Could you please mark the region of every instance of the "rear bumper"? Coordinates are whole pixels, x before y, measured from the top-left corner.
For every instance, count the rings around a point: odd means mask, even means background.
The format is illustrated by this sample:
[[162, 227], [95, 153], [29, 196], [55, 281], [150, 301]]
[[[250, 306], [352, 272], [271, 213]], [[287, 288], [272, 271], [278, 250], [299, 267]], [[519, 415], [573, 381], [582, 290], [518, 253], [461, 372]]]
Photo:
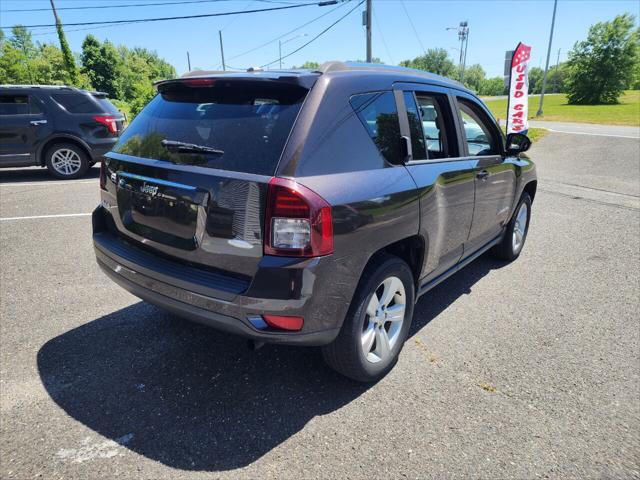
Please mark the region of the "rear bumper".
[[[157, 257], [146, 252], [142, 253], [134, 246], [100, 227], [100, 216], [104, 215], [100, 206], [94, 213], [94, 247], [98, 265], [114, 282], [141, 299], [187, 319], [208, 325], [214, 328], [255, 340], [271, 343], [318, 346], [332, 342], [338, 334], [348, 308], [352, 292], [340, 298], [346, 291], [342, 282], [339, 295], [331, 290], [337, 287], [325, 285], [319, 277], [332, 279], [330, 272], [333, 267], [333, 259], [326, 257], [306, 260], [293, 265], [290, 258], [280, 267], [274, 267], [274, 257], [264, 257], [264, 265], [252, 280], [243, 284], [242, 280], [231, 278], [225, 280], [224, 275], [206, 272], [199, 274], [191, 267]], [[304, 326], [301, 332], [286, 332], [255, 328], [249, 319], [265, 313], [300, 316], [304, 317]], [[290, 276], [293, 268], [296, 272], [296, 276], [305, 282], [292, 299], [261, 285], [266, 277], [276, 278], [280, 272]]]
[[101, 158], [103, 156], [112, 149], [117, 142], [119, 138], [107, 138], [96, 140], [89, 144], [90, 149], [89, 150], [92, 161], [99, 161]]

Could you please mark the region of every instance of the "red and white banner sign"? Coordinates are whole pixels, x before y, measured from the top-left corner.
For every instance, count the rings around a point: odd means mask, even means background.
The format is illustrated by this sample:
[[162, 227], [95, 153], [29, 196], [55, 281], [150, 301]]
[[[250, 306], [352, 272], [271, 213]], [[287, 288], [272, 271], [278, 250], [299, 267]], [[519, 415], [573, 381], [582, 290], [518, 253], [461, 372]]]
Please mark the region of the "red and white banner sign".
[[529, 84], [528, 75], [528, 64], [530, 57], [531, 47], [523, 44], [519, 43], [513, 55], [511, 63], [511, 70], [509, 90], [509, 97], [507, 123], [507, 134], [512, 133], [527, 133], [529, 127], [528, 120], [528, 88]]

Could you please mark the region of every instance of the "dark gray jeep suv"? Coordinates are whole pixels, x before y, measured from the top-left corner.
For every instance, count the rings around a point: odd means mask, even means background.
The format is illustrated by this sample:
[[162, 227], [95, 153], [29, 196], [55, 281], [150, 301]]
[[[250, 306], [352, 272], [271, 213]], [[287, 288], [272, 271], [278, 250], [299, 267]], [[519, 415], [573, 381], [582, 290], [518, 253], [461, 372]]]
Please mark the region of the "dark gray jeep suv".
[[499, 126], [479, 99], [459, 84], [431, 74], [402, 68], [330, 62], [317, 71], [207, 72], [158, 83], [159, 93], [124, 132], [113, 151], [105, 155], [100, 179], [102, 202], [93, 214], [94, 241], [98, 264], [117, 283], [142, 299], [187, 318], [247, 337], [257, 344], [269, 342], [321, 347], [327, 363], [342, 374], [361, 381], [376, 381], [393, 367], [408, 335], [415, 299], [489, 249], [507, 261], [518, 257], [525, 241], [537, 182], [533, 163], [521, 154], [530, 146], [526, 136], [514, 134], [505, 139]]

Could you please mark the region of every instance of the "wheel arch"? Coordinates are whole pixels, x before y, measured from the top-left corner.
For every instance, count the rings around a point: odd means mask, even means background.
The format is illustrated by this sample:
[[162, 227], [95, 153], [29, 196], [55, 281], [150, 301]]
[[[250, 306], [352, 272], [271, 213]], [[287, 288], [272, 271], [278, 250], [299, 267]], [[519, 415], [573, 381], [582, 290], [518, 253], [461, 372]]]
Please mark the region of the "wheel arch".
[[427, 247], [427, 243], [423, 236], [419, 235], [414, 235], [394, 242], [381, 248], [372, 254], [364, 268], [363, 275], [368, 270], [369, 266], [377, 262], [379, 258], [385, 254], [393, 255], [405, 261], [408, 265], [413, 275], [414, 283], [414, 289], [417, 291]]
[[73, 135], [67, 134], [58, 134], [46, 140], [40, 147], [36, 156], [38, 165], [45, 166], [46, 159], [45, 158], [46, 153], [50, 147], [57, 143], [70, 143], [80, 148], [87, 155], [88, 161], [91, 161], [91, 150], [88, 144], [81, 139]]
[[532, 203], [533, 203], [537, 189], [537, 180], [531, 180], [524, 186], [523, 191], [524, 192], [528, 193], [531, 199]]

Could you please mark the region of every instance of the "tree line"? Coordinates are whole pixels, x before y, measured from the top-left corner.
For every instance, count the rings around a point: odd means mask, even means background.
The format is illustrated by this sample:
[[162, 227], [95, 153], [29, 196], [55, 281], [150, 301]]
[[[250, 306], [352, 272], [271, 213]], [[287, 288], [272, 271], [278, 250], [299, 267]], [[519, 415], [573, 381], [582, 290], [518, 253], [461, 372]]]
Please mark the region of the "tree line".
[[71, 57], [71, 68], [69, 64], [69, 54], [64, 55], [65, 49], [50, 43], [34, 42], [31, 33], [23, 26], [14, 26], [7, 38], [0, 29], [0, 84], [29, 84], [68, 85], [107, 93], [117, 107], [130, 118], [136, 115], [155, 94], [152, 82], [177, 76], [174, 67], [158, 56], [157, 52], [138, 47], [131, 48], [121, 45], [115, 45], [107, 40], [102, 42], [92, 35], [87, 35], [82, 44], [80, 53]]
[[[50, 43], [33, 42], [31, 33], [23, 26], [14, 26], [8, 38], [0, 29], [0, 84], [62, 84], [106, 92], [118, 107], [130, 118], [136, 115], [155, 94], [152, 82], [177, 76], [175, 69], [155, 52], [144, 48], [115, 45], [106, 39], [103, 43], [91, 35], [87, 35], [78, 54], [72, 54], [59, 24], [60, 48]], [[591, 27], [585, 40], [577, 42], [569, 53], [567, 61], [551, 67], [548, 71], [546, 93], [566, 93], [569, 103], [580, 104], [617, 103], [624, 89], [640, 89], [640, 34], [633, 15], [625, 14], [616, 17], [611, 21], [599, 22]], [[400, 62], [401, 66], [423, 70], [454, 79], [461, 78], [459, 70], [444, 48], [432, 48], [416, 58]], [[463, 81], [466, 86], [480, 95], [487, 96], [507, 94], [502, 75], [488, 78], [481, 65], [475, 64], [465, 68]], [[533, 67], [529, 73], [529, 93], [536, 94], [541, 92], [544, 73], [541, 68]], [[320, 63], [308, 61], [299, 68], [318, 69]], [[374, 63], [382, 63], [376, 57]]]

